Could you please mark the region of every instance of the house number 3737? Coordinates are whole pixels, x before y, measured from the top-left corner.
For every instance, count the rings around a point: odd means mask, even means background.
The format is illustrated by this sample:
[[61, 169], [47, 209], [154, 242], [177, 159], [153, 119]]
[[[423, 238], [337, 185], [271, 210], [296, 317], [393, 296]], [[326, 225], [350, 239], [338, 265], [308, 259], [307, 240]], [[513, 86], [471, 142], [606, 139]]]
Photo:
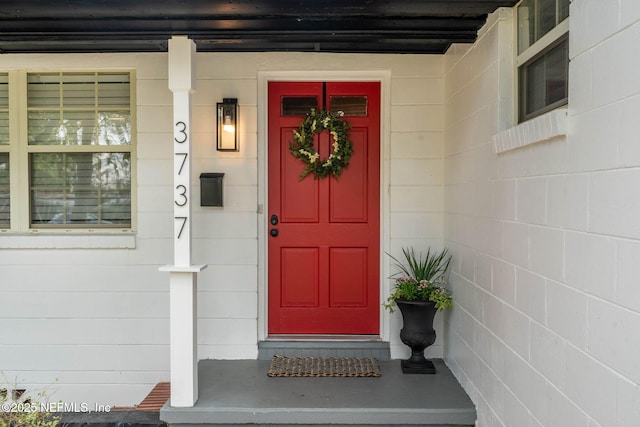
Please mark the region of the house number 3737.
[[[179, 184], [175, 186], [174, 199], [175, 206], [182, 207], [187, 206], [188, 200], [188, 187], [184, 184]], [[175, 125], [174, 140], [178, 147], [187, 142], [188, 138], [187, 125], [182, 121], [178, 121]], [[177, 172], [178, 177], [182, 176], [186, 164], [188, 159], [188, 152], [182, 152], [178, 149], [175, 153], [176, 158], [178, 159], [179, 165]], [[179, 222], [179, 225], [177, 233], [177, 238], [180, 239], [188, 220], [188, 216], [174, 216], [174, 220]]]

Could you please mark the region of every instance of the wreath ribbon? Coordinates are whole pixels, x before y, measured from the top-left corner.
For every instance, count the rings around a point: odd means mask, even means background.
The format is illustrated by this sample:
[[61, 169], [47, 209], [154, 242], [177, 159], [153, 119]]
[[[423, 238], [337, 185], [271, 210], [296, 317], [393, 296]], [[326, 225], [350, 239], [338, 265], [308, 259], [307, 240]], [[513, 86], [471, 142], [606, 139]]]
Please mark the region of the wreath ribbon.
[[[332, 174], [337, 178], [348, 165], [352, 152], [352, 143], [348, 138], [350, 126], [346, 120], [342, 119], [340, 114], [327, 111], [323, 109], [319, 110], [313, 108], [304, 117], [298, 129], [293, 131], [294, 140], [289, 147], [291, 154], [304, 162], [306, 166], [299, 179], [302, 180], [313, 171], [314, 179], [324, 178]], [[332, 151], [328, 158], [322, 159], [313, 146], [314, 134], [328, 131], [333, 139]]]

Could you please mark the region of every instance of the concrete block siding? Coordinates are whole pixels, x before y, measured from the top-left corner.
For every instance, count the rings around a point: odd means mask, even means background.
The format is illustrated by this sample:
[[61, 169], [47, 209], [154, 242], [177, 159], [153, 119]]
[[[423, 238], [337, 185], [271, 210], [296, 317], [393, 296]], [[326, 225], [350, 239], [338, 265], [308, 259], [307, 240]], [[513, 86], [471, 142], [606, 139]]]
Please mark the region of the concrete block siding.
[[[474, 47], [458, 46], [448, 51], [445, 68], [447, 114], [445, 136], [445, 244], [453, 249], [456, 259], [451, 283], [457, 302], [446, 326], [445, 358], [478, 407], [478, 426], [633, 426], [640, 421], [640, 369], [634, 359], [640, 350], [640, 293], [638, 289], [640, 182], [639, 132], [640, 100], [640, 8], [635, 0], [618, 1], [574, 0], [570, 8], [570, 84], [566, 134], [525, 146], [513, 140], [513, 150], [491, 153], [494, 136], [513, 127], [513, 24], [511, 10], [499, 10], [489, 20]], [[486, 97], [477, 96], [481, 87], [500, 88]]]

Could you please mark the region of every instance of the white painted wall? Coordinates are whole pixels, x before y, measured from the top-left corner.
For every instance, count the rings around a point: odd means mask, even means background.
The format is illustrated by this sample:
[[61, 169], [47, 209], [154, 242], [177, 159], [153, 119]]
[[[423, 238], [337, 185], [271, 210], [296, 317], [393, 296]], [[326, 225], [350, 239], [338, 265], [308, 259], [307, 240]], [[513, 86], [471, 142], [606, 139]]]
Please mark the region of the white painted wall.
[[[389, 243], [385, 251], [402, 260], [402, 247], [413, 247], [417, 251], [425, 252], [428, 247], [442, 249], [443, 225], [443, 194], [444, 100], [443, 57], [416, 57], [412, 60], [426, 68], [405, 71], [403, 75], [393, 74], [391, 85], [391, 139], [390, 152], [384, 154], [390, 163], [388, 203]], [[392, 358], [408, 358], [411, 350], [399, 340], [399, 331], [402, 326], [401, 315], [397, 312], [391, 316], [389, 331]], [[443, 313], [438, 313], [435, 320], [436, 342], [425, 351], [426, 357], [443, 357]], [[387, 286], [393, 286], [392, 281], [387, 281]], [[389, 277], [391, 271], [383, 276]], [[383, 299], [389, 294], [385, 291]], [[390, 260], [385, 256], [385, 263]], [[402, 55], [396, 59], [403, 60]]]
[[[0, 368], [11, 382], [15, 379], [28, 388], [51, 385], [54, 400], [122, 405], [138, 404], [158, 381], [168, 381], [169, 276], [157, 268], [173, 262], [172, 96], [167, 83], [167, 54], [0, 55], [0, 70], [19, 68], [125, 68], [137, 70], [138, 229], [134, 238], [77, 238], [66, 235], [62, 241], [45, 236], [0, 236]], [[265, 136], [258, 133], [258, 73], [275, 71], [314, 72], [325, 70], [381, 72], [390, 75], [387, 102], [382, 108], [387, 120], [383, 125], [383, 249], [398, 255], [402, 246], [442, 245], [443, 230], [444, 57], [440, 56], [311, 54], [307, 53], [219, 54], [198, 53], [196, 57], [196, 91], [192, 98], [193, 184], [193, 263], [209, 265], [198, 277], [199, 358], [250, 359], [257, 357], [259, 294], [258, 222], [265, 219], [257, 214], [259, 169], [259, 144], [265, 144]], [[215, 104], [225, 97], [238, 97], [240, 104], [240, 153], [224, 153], [215, 151]], [[225, 172], [225, 208], [200, 208], [198, 174], [203, 172]], [[391, 339], [394, 358], [409, 352], [398, 340], [399, 314], [384, 318], [383, 332]], [[432, 356], [442, 356], [443, 335], [429, 351]], [[390, 275], [386, 257], [382, 278]], [[391, 281], [383, 279], [385, 297]], [[101, 249], [106, 245], [126, 248]], [[442, 332], [442, 315], [437, 329]]]
[[640, 368], [636, 358], [640, 350], [640, 293], [638, 285], [640, 250], [640, 143], [640, 79], [640, 3], [636, 1], [573, 0], [571, 5], [570, 46], [570, 82], [567, 136], [496, 154], [492, 141], [493, 135], [513, 125], [513, 24], [510, 10], [502, 10], [493, 15], [473, 48], [455, 47], [446, 56], [445, 219], [445, 242], [456, 254], [451, 283], [456, 304], [447, 324], [446, 360], [478, 407], [478, 426], [603, 426], [625, 427], [637, 425], [640, 419]]

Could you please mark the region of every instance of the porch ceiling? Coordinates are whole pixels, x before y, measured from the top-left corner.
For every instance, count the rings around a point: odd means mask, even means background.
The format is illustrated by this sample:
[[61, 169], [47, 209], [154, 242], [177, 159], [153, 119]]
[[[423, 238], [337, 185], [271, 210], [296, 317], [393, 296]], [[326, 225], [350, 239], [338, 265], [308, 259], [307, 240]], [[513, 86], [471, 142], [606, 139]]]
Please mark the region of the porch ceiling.
[[518, 0], [135, 0], [3, 0], [0, 4], [0, 53], [47, 52], [150, 52], [167, 50], [167, 40], [173, 35], [189, 35], [195, 42], [199, 52], [317, 51], [359, 53], [444, 53], [452, 43], [468, 43], [474, 41], [488, 14], [503, 6], [512, 7]]

